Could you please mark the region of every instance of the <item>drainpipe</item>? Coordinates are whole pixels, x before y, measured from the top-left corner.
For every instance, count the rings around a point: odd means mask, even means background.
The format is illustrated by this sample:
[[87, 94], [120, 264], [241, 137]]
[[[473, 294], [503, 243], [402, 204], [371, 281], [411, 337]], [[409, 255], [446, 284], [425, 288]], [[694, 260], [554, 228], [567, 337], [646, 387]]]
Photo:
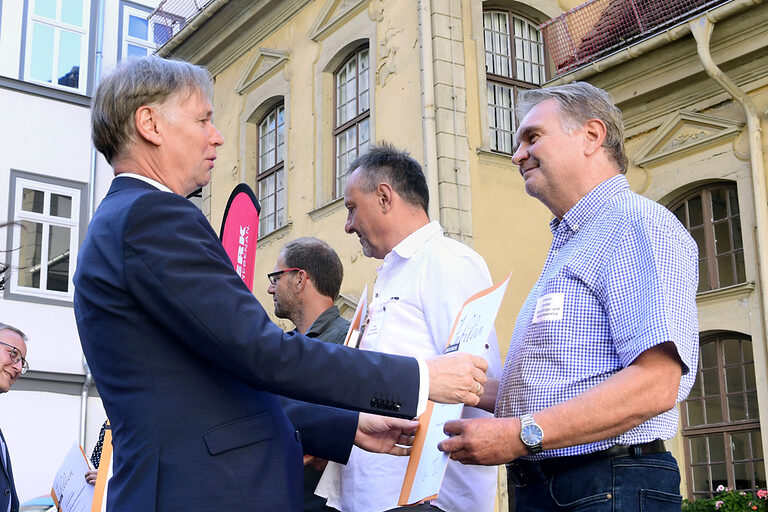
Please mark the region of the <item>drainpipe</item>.
[[435, 89], [434, 79], [431, 16], [431, 0], [419, 0], [418, 6], [419, 22], [419, 36], [421, 44], [420, 51], [422, 70], [421, 76], [422, 80], [422, 116], [424, 152], [424, 156], [426, 167], [426, 176], [430, 193], [429, 212], [429, 218], [433, 220], [440, 220], [439, 180], [438, 173], [438, 161], [436, 143], [437, 132], [436, 128]]
[[[97, 19], [97, 32], [96, 47], [94, 67], [94, 78], [93, 91], [99, 85], [102, 67], [103, 53], [104, 17], [105, 0], [99, 0]], [[79, 441], [81, 448], [85, 443], [89, 389], [93, 381], [92, 375], [84, 355], [82, 359], [83, 368], [85, 372], [85, 379], [81, 391], [80, 419], [79, 432]], [[95, 191], [97, 158], [98, 154], [95, 146], [91, 142], [91, 153], [89, 175], [88, 220], [92, 218], [95, 208]]]
[[[768, 252], [768, 203], [766, 194], [765, 171], [765, 164], [762, 153], [763, 143], [759, 112], [751, 98], [729, 77], [713, 61], [710, 51], [710, 40], [715, 21], [707, 13], [689, 22], [690, 29], [696, 41], [698, 54], [706, 73], [725, 90], [729, 93], [734, 100], [743, 107], [746, 114], [748, 134], [751, 173], [756, 222], [755, 230], [758, 277], [758, 295], [760, 300], [762, 316], [762, 342], [753, 344], [753, 348], [756, 352], [755, 361], [766, 361], [766, 343], [768, 339], [768, 271], [768, 261], [759, 261], [760, 257], [765, 257]], [[755, 368], [758, 379], [765, 383], [768, 379], [764, 365], [756, 364]], [[765, 425], [768, 420], [768, 414], [763, 410], [761, 424]], [[762, 428], [764, 437], [767, 431]]]

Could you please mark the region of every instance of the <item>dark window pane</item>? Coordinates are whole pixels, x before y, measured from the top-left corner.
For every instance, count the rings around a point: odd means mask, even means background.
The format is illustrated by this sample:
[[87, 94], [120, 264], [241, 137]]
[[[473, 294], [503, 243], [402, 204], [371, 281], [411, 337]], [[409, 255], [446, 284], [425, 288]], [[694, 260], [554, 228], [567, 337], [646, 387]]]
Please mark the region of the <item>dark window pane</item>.
[[703, 216], [702, 205], [700, 196], [692, 197], [688, 202], [688, 208], [690, 227], [694, 227], [699, 226], [703, 224]]
[[703, 228], [691, 229], [690, 233], [693, 238], [696, 242], [698, 249], [700, 258], [706, 254], [706, 248], [705, 237]]
[[766, 480], [764, 462], [758, 461], [753, 464], [754, 473], [755, 487], [760, 488], [766, 488]]
[[726, 365], [740, 364], [742, 360], [741, 357], [741, 352], [740, 341], [737, 339], [724, 339], [722, 343], [724, 352], [724, 361]]
[[729, 222], [719, 222], [714, 225], [716, 252], [718, 254], [722, 254], [731, 251], [731, 239], [729, 229]]
[[52, 193], [51, 198], [50, 214], [53, 216], [65, 218], [71, 218], [72, 198], [68, 196]]
[[729, 421], [738, 421], [746, 419], [746, 414], [744, 402], [744, 395], [740, 394], [729, 396], [727, 399], [729, 416]]
[[22, 192], [22, 210], [37, 213], [43, 213], [44, 203], [44, 192], [32, 189], [24, 188]]
[[729, 393], [744, 391], [744, 386], [742, 376], [742, 369], [739, 365], [738, 367], [731, 367], [725, 369], [726, 375], [726, 391]]
[[755, 392], [751, 392], [746, 394], [747, 404], [747, 410], [746, 417], [749, 419], [758, 419], [759, 411], [759, 407], [757, 398], [757, 394]]
[[693, 478], [693, 488], [695, 492], [704, 492], [712, 490], [710, 487], [710, 480], [707, 466], [695, 466], [692, 468]]
[[749, 442], [749, 432], [740, 432], [731, 434], [731, 442], [732, 456], [734, 461], [748, 460], [752, 458]]
[[756, 389], [756, 385], [754, 367], [754, 363], [746, 363], [744, 366], [745, 385], [746, 389], [751, 390]]
[[711, 341], [701, 345], [700, 351], [701, 357], [701, 366], [703, 369], [716, 368], [717, 366], [717, 345], [715, 341]]
[[733, 463], [735, 490], [748, 490], [752, 489], [752, 482], [751, 477], [753, 473], [751, 462], [747, 462], [743, 463]]
[[673, 213], [677, 218], [683, 226], [688, 227], [687, 222], [685, 211], [685, 204], [683, 204], [676, 208], [673, 212]]
[[699, 398], [702, 396], [701, 389], [701, 385], [699, 376], [697, 374], [697, 378], [692, 387], [690, 392], [688, 396], [689, 399]]
[[716, 463], [725, 461], [725, 449], [724, 438], [722, 434], [717, 434], [708, 437], [709, 447], [709, 462]]
[[741, 283], [746, 282], [746, 272], [745, 268], [743, 252], [738, 252], [733, 256], [735, 257], [736, 273], [736, 282]]
[[739, 207], [737, 190], [735, 186], [728, 188], [728, 194], [730, 206], [730, 215], [734, 216], [739, 214]]
[[696, 438], [691, 438], [689, 443], [691, 456], [691, 464], [704, 464], [709, 462], [707, 458], [706, 443], [706, 437], [694, 437]]
[[716, 489], [719, 485], [728, 486], [727, 476], [725, 464], [717, 464], [711, 466], [712, 482], [712, 490]]
[[762, 442], [761, 435], [759, 430], [755, 431], [750, 431], [750, 438], [752, 445], [752, 452], [756, 458], [762, 458]]
[[741, 249], [743, 246], [740, 221], [739, 217], [731, 220], [732, 237], [733, 241], [733, 247], [736, 249]]
[[688, 414], [688, 422], [687, 422], [689, 426], [695, 426], [704, 424], [703, 405], [701, 401], [695, 399], [695, 401], [686, 402], [686, 406]]
[[726, 199], [726, 190], [722, 188], [711, 190], [710, 194], [711, 196], [712, 214], [715, 221], [727, 218], [728, 215]]
[[704, 393], [706, 396], [719, 395], [720, 393], [718, 374], [716, 369], [711, 370], [706, 370], [702, 372], [704, 385]]
[[753, 361], [752, 345], [752, 341], [750, 339], [742, 340], [742, 356], [744, 362], [749, 362]]
[[697, 289], [697, 292], [701, 292], [706, 291], [710, 289], [709, 278], [709, 271], [706, 259], [699, 261], [699, 281]]
[[734, 284], [734, 270], [731, 254], [725, 254], [727, 255], [717, 257], [717, 262], [719, 282], [720, 287], [730, 286]]
[[705, 399], [706, 421], [707, 424], [720, 423], [723, 421], [720, 398], [715, 398], [713, 399]]

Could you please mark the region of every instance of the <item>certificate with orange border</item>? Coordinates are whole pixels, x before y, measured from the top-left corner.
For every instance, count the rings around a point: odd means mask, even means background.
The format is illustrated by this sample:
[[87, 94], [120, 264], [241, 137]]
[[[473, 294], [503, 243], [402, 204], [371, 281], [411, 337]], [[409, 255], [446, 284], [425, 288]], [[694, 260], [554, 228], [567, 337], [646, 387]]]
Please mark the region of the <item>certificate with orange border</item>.
[[[400, 506], [414, 505], [437, 497], [449, 458], [448, 454], [438, 451], [437, 444], [448, 437], [442, 432], [445, 422], [461, 418], [463, 404], [440, 404], [429, 401], [425, 411], [419, 418], [420, 424], [416, 433], [398, 504]], [[511, 271], [503, 281], [470, 297], [463, 305], [455, 320], [445, 352], [459, 351], [482, 356], [486, 342], [493, 328], [495, 320], [511, 276]]]
[[91, 508], [91, 512], [106, 512], [106, 507], [107, 482], [112, 475], [112, 464], [113, 460], [112, 453], [112, 437], [110, 425], [108, 423], [105, 433], [95, 487], [93, 500]]
[[362, 293], [357, 307], [349, 327], [345, 340], [344, 345], [356, 348], [359, 346], [360, 340], [367, 316], [367, 311], [368, 307], [367, 300], [367, 294], [368, 286], [366, 285]]
[[88, 512], [91, 508], [94, 490], [92, 485], [86, 482], [85, 475], [90, 468], [87, 458], [81, 447], [76, 441], [67, 453], [54, 478], [51, 494], [58, 511], [67, 512]]

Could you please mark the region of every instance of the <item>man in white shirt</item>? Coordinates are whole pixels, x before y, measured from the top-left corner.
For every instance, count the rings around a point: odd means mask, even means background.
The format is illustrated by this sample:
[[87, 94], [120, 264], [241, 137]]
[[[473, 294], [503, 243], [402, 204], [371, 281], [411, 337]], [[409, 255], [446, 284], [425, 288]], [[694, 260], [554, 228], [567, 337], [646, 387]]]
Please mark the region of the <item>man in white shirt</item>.
[[[344, 231], [358, 235], [365, 256], [382, 259], [369, 308], [369, 321], [361, 345], [362, 349], [427, 358], [441, 354], [447, 344], [455, 317], [469, 296], [492, 285], [491, 276], [482, 257], [467, 246], [445, 236], [439, 223], [428, 219], [429, 193], [424, 175], [419, 164], [405, 153], [383, 144], [351, 163], [344, 195], [348, 215]], [[328, 503], [345, 512], [378, 512], [396, 509], [408, 461], [404, 458], [370, 454], [354, 449], [346, 466], [342, 467], [338, 503], [332, 498]], [[407, 510], [441, 510], [447, 512], [484, 512], [493, 510], [497, 481], [496, 467], [465, 466], [450, 460], [437, 500]], [[489, 364], [488, 375], [498, 374], [501, 363], [496, 335], [491, 334], [484, 356]], [[465, 408], [464, 417], [478, 417], [489, 414], [473, 408]]]

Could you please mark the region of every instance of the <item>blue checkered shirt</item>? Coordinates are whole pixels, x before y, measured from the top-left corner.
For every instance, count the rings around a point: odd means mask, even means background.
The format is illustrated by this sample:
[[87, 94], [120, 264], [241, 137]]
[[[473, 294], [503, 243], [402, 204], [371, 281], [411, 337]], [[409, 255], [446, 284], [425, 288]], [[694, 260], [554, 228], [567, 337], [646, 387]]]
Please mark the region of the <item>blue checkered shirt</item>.
[[[676, 401], [684, 400], [693, 385], [698, 361], [698, 328], [695, 298], [698, 283], [697, 246], [686, 230], [666, 208], [630, 191], [625, 176], [619, 175], [603, 182], [583, 198], [560, 219], [552, 220], [553, 241], [541, 274], [518, 315], [502, 375], [496, 406], [496, 417], [515, 417], [539, 411], [575, 397], [627, 367], [645, 350], [667, 341], [673, 341], [684, 366]], [[616, 437], [595, 443], [548, 451], [527, 458], [536, 459], [591, 453], [618, 444], [635, 444], [674, 437], [680, 413], [674, 408]]]

